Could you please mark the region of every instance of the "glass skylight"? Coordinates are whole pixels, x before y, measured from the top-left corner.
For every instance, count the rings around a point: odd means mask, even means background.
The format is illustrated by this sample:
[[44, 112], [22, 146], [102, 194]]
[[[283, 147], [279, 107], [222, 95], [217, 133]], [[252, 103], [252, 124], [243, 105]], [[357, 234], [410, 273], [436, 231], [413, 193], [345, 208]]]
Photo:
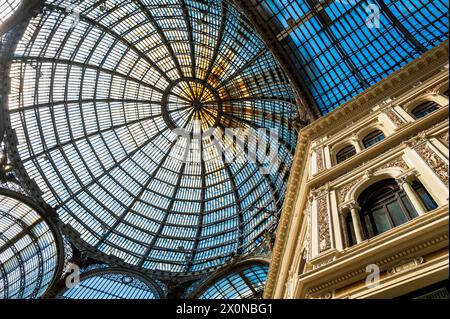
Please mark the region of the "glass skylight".
[[[265, 230], [273, 225], [283, 200], [297, 138], [291, 122], [297, 115], [294, 93], [276, 60], [237, 9], [227, 1], [209, 0], [72, 1], [46, 0], [43, 14], [33, 19], [18, 43], [10, 68], [11, 92], [8, 97], [10, 121], [19, 141], [18, 150], [29, 176], [35, 180], [48, 204], [56, 208], [61, 219], [75, 228], [86, 243], [105, 253], [121, 258], [129, 264], [148, 269], [176, 273], [190, 273], [220, 267], [234, 255], [250, 253], [260, 242]], [[261, 135], [265, 144], [280, 146], [270, 171], [260, 154], [250, 161], [245, 154], [253, 152], [249, 128], [256, 130], [263, 128], [278, 132], [276, 141], [267, 132]], [[225, 134], [225, 129], [241, 129], [240, 134], [233, 138]], [[212, 129], [224, 138], [219, 139], [207, 134]]]
[[145, 300], [154, 299], [158, 299], [158, 293], [152, 285], [143, 279], [127, 273], [116, 271], [107, 271], [95, 272], [84, 276], [79, 285], [65, 290], [59, 297], [61, 299], [87, 299], [91, 300], [110, 299]]
[[19, 7], [22, 1], [23, 0], [2, 0], [0, 4], [0, 25], [12, 15]]
[[0, 194], [0, 299], [20, 299], [37, 298], [43, 295], [54, 278], [57, 267], [57, 247], [54, 235], [49, 226], [35, 210], [23, 203], [13, 198], [5, 196]]
[[251, 265], [253, 266], [248, 266], [233, 272], [219, 279], [203, 292], [198, 299], [257, 299], [261, 298], [267, 279], [268, 267], [267, 265]]
[[302, 69], [302, 77], [306, 85], [310, 90], [317, 105], [324, 114], [338, 107], [398, 69], [448, 38], [449, 30], [449, 0], [376, 0], [372, 1], [350, 0], [253, 0], [255, 11], [259, 13], [268, 25], [278, 25], [277, 36], [291, 56], [293, 62]]

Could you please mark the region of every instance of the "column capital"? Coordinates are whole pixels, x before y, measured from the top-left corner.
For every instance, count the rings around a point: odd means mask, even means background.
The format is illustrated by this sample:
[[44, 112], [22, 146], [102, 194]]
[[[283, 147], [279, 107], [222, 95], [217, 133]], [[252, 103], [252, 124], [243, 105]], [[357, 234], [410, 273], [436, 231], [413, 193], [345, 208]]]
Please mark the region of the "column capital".
[[340, 207], [340, 211], [342, 215], [345, 215], [352, 211], [353, 209], [360, 210], [361, 210], [360, 204], [355, 201], [350, 201], [345, 203]]

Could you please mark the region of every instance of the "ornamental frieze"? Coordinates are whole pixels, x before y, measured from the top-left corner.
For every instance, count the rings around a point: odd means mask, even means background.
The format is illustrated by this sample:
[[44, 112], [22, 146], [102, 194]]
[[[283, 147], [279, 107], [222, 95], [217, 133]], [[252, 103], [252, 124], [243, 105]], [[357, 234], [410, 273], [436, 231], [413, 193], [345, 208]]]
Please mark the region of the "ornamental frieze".
[[424, 143], [414, 148], [415, 150], [420, 156], [435, 172], [442, 181], [448, 188], [449, 184], [449, 165], [430, 147], [428, 143]]
[[328, 206], [327, 199], [325, 196], [318, 199], [317, 203], [318, 207], [318, 216], [319, 238], [319, 247], [320, 253], [324, 252], [331, 249], [331, 243], [330, 224], [328, 210]]
[[317, 163], [318, 173], [320, 173], [325, 170], [325, 165], [324, 160], [323, 151], [322, 149], [318, 149], [316, 152], [317, 158]]
[[385, 113], [388, 117], [394, 124], [398, 126], [403, 126], [401, 125], [405, 124], [401, 119], [393, 110], [394, 109], [388, 109]]

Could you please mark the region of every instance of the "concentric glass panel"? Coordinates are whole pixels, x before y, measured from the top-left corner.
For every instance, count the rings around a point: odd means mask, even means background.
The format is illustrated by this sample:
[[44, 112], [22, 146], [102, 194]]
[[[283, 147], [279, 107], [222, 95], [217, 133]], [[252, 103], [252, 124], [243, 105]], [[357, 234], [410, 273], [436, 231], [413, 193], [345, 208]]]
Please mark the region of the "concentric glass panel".
[[58, 297], [61, 299], [86, 299], [90, 300], [111, 299], [143, 300], [154, 299], [158, 299], [158, 294], [152, 286], [142, 279], [126, 273], [104, 271], [96, 274], [89, 275], [83, 279], [81, 281], [77, 286], [66, 290]]
[[231, 273], [221, 278], [204, 291], [199, 297], [198, 299], [208, 299], [212, 300], [217, 299], [257, 299], [261, 298], [267, 278], [268, 266], [264, 265], [254, 265], [252, 266], [246, 267]]
[[0, 195], [0, 299], [20, 299], [37, 298], [41, 296], [47, 289], [54, 277], [57, 265], [57, 247], [54, 236], [48, 225], [37, 212], [28, 206], [15, 199]]
[[[297, 137], [291, 122], [297, 115], [294, 94], [275, 59], [236, 8], [226, 1], [216, 0], [65, 1], [45, 0], [44, 13], [31, 21], [17, 47], [10, 69], [9, 115], [19, 141], [18, 150], [29, 176], [36, 181], [46, 202], [56, 208], [62, 220], [75, 228], [86, 243], [105, 253], [114, 255], [133, 265], [149, 269], [177, 273], [196, 272], [221, 266], [234, 255], [252, 251], [262, 239], [264, 231], [276, 221], [274, 215], [281, 207]], [[269, 149], [277, 151], [266, 157]]]
[[286, 52], [291, 52], [292, 59], [303, 71], [302, 77], [309, 88], [319, 108], [324, 114], [332, 110], [381, 80], [388, 75], [448, 38], [449, 4], [448, 0], [376, 0], [372, 1], [350, 0], [252, 0], [254, 6], [268, 24], [278, 28], [277, 37], [286, 48]]

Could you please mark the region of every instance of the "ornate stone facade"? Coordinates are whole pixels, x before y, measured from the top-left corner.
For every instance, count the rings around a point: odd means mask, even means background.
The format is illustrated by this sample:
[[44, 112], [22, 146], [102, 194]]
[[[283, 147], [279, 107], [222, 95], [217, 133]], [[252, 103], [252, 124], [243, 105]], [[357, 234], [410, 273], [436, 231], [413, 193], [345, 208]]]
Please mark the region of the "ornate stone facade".
[[320, 173], [325, 170], [325, 165], [324, 161], [323, 150], [320, 148], [316, 150], [317, 161], [317, 165], [318, 173]]
[[[281, 216], [280, 227], [274, 249], [264, 297], [269, 299], [289, 297], [296, 298], [371, 298], [396, 297], [423, 288], [436, 282], [448, 279], [448, 273], [441, 270], [448, 267], [448, 212], [449, 208], [448, 191], [448, 146], [448, 96], [430, 97], [429, 90], [445, 86], [448, 81], [448, 73], [443, 66], [448, 65], [447, 44], [419, 62], [411, 64], [395, 75], [389, 78], [375, 90], [370, 89], [356, 100], [345, 105], [300, 131], [299, 145], [296, 151], [285, 207]], [[360, 195], [369, 187], [385, 180], [401, 180], [412, 206], [419, 212], [422, 200], [414, 185], [421, 185], [428, 191], [438, 208], [424, 211], [406, 223], [368, 239], [365, 215], [362, 214], [363, 204], [359, 202]], [[418, 120], [395, 108], [402, 107], [407, 113], [410, 107], [428, 98], [441, 100], [440, 108]], [[367, 289], [365, 284], [367, 264], [380, 266], [380, 289]], [[345, 145], [355, 145], [356, 154], [338, 164], [335, 156]], [[372, 130], [382, 130], [385, 137], [366, 147], [362, 140]], [[305, 271], [299, 273], [299, 261], [305, 248], [309, 248]], [[305, 167], [305, 155], [310, 156], [315, 153], [311, 166]], [[430, 280], [413, 280], [414, 276], [424, 276]], [[289, 290], [285, 285], [290, 279]], [[303, 214], [303, 219], [294, 217]], [[290, 277], [292, 273], [302, 275]], [[437, 173], [431, 174], [430, 169]]]
[[424, 143], [414, 148], [417, 153], [423, 158], [434, 171], [445, 184], [445, 185], [449, 186], [449, 165], [430, 147], [428, 143]]
[[324, 252], [330, 249], [331, 247], [330, 223], [328, 212], [328, 202], [326, 196], [322, 196], [317, 200], [318, 210], [318, 216], [319, 238], [319, 247], [320, 253]]

